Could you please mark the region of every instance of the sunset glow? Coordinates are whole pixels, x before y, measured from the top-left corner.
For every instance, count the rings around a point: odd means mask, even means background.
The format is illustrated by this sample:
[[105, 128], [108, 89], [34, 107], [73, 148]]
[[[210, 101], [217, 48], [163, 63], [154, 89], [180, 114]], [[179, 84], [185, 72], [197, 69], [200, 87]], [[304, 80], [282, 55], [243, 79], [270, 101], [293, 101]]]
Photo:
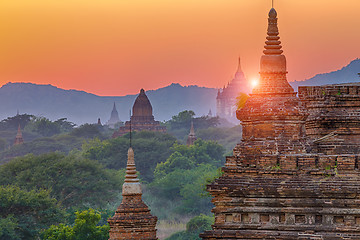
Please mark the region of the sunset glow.
[[252, 89], [256, 87], [258, 85], [259, 81], [257, 78], [255, 78], [251, 80], [251, 83]]
[[[54, 85], [66, 89], [78, 89], [101, 95], [115, 95], [136, 94], [141, 87], [147, 90], [154, 89], [176, 82], [186, 85], [195, 85], [219, 88], [231, 80], [236, 70], [238, 56], [241, 55], [243, 69], [248, 79], [259, 77], [259, 59], [262, 53], [266, 34], [267, 14], [271, 6], [271, 1], [261, 0], [205, 0], [192, 1], [144, 0], [123, 1], [115, 0], [67, 0], [59, 1], [37, 0], [18, 0], [16, 1], [1, 1], [0, 6], [0, 85], [10, 82], [29, 82]], [[288, 61], [288, 81], [303, 80], [316, 74], [339, 69], [354, 59], [360, 57], [359, 0], [316, 0], [291, 1], [279, 0], [274, 2], [278, 13], [280, 34], [284, 52]]]

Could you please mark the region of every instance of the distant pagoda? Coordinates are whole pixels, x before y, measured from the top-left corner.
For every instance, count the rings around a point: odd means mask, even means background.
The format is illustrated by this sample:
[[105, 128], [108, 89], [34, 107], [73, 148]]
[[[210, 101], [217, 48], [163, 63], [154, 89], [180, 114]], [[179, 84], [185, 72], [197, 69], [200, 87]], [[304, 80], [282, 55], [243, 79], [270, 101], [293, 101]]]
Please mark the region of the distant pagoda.
[[113, 135], [113, 138], [118, 137], [130, 132], [130, 130], [135, 131], [145, 131], [162, 132], [166, 132], [166, 126], [160, 126], [160, 121], [155, 121], [152, 112], [152, 107], [150, 102], [143, 88], [140, 92], [135, 101], [132, 110], [132, 115], [130, 121], [126, 121], [125, 126], [120, 127]]
[[187, 146], [193, 145], [197, 138], [196, 137], [193, 124], [193, 121], [191, 121], [191, 125], [190, 132], [187, 139]]
[[110, 118], [106, 124], [107, 125], [111, 128], [115, 128], [115, 125], [120, 122], [121, 122], [119, 117], [118, 112], [116, 108], [115, 102], [114, 101], [113, 107]]
[[18, 145], [23, 143], [24, 141], [22, 135], [22, 133], [20, 125], [18, 125], [18, 129], [17, 134], [14, 141], [14, 145]]
[[216, 115], [222, 118], [225, 118], [231, 121], [236, 121], [236, 99], [240, 93], [249, 93], [250, 88], [241, 67], [240, 56], [238, 62], [238, 67], [234, 77], [231, 81], [225, 88], [225, 86], [221, 89], [219, 89], [216, 99], [217, 104]]
[[125, 180], [123, 185], [122, 192], [123, 199], [120, 205], [117, 209], [114, 216], [108, 220], [110, 227], [109, 236], [110, 234], [109, 240], [153, 240], [157, 239], [156, 234], [156, 229], [157, 217], [152, 215], [147, 205], [142, 200], [142, 192], [139, 180], [136, 174], [136, 170], [133, 149], [130, 147], [128, 151], [128, 157]]

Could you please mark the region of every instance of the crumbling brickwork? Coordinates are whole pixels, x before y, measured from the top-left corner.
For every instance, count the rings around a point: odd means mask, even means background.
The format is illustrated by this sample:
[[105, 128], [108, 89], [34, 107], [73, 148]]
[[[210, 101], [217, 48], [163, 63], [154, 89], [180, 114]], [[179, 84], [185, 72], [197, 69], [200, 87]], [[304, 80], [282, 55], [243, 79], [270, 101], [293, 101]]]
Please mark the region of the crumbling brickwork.
[[110, 226], [109, 236], [109, 240], [156, 240], [156, 229], [157, 217], [150, 214], [150, 211], [146, 204], [142, 200], [142, 191], [138, 177], [137, 179], [134, 157], [134, 153], [131, 147], [129, 148], [128, 155], [127, 169], [122, 191], [123, 198], [122, 202], [116, 211], [114, 217], [107, 219]]
[[270, 9], [268, 35], [260, 66], [260, 83], [242, 109], [236, 112], [243, 127], [243, 140], [233, 149], [233, 156], [227, 157], [222, 176], [206, 187], [213, 197], [215, 221], [213, 230], [202, 233], [200, 237], [207, 240], [226, 239], [322, 239], [330, 240], [341, 239], [360, 239], [360, 177], [359, 172], [360, 148], [359, 135], [360, 121], [359, 117], [360, 109], [359, 86], [350, 84], [300, 88], [298, 98], [286, 79], [286, 61], [282, 51], [278, 35], [276, 10]]

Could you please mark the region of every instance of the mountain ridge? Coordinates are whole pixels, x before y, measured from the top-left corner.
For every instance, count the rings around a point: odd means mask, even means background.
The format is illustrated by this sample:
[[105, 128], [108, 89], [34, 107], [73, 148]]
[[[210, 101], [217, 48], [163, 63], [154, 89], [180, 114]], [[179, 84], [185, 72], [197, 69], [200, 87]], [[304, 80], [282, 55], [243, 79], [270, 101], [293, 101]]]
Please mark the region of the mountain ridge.
[[[109, 120], [114, 101], [115, 103], [121, 120], [125, 121], [129, 119], [129, 113], [137, 94], [121, 96], [101, 96], [83, 91], [71, 89], [67, 90], [48, 84], [20, 83], [12, 83], [10, 82], [3, 85], [0, 89], [0, 119], [4, 119], [10, 116], [14, 116], [18, 110], [22, 113], [32, 114], [38, 116], [43, 116], [53, 120], [65, 117], [69, 120], [77, 124], [90, 123], [96, 123], [99, 117], [104, 125]], [[193, 110], [197, 116], [205, 115], [211, 110], [215, 115], [216, 111], [216, 101], [217, 89], [213, 88], [201, 87], [195, 85], [183, 86], [178, 83], [173, 83], [169, 85], [155, 90], [150, 90], [146, 91], [152, 105], [155, 119], [161, 121], [167, 120], [181, 111], [188, 110]], [[329, 84], [336, 84], [350, 82], [359, 82], [360, 79], [357, 73], [360, 72], [360, 59], [358, 58], [338, 70], [327, 73], [318, 74], [311, 78], [303, 81], [290, 82], [296, 91], [299, 86], [309, 86]]]
[[[69, 120], [77, 124], [90, 123], [95, 123], [100, 116], [103, 125], [109, 119], [113, 104], [115, 101], [121, 120], [125, 121], [129, 119], [129, 113], [137, 94], [121, 96], [101, 96], [83, 91], [77, 90], [67, 90], [48, 84], [20, 83], [12, 83], [10, 82], [3, 85], [0, 89], [0, 101], [7, 104], [0, 104], [0, 118], [3, 119], [14, 115], [18, 109], [20, 113], [26, 113], [49, 118], [53, 120], [65, 117]], [[170, 119], [172, 116], [183, 110], [194, 110], [197, 115], [203, 115], [208, 113], [209, 109], [215, 112], [216, 97], [217, 89], [194, 86], [183, 86], [177, 83], [173, 83], [165, 87], [154, 90], [150, 90], [146, 92], [153, 106], [155, 119], [161, 121]]]

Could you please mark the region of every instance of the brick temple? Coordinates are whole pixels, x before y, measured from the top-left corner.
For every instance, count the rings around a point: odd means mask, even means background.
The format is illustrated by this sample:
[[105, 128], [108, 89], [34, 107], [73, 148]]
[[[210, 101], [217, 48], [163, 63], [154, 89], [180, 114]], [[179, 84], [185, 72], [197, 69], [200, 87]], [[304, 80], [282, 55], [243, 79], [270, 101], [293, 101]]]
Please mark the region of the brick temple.
[[156, 240], [156, 229], [157, 217], [150, 214], [150, 211], [148, 207], [142, 200], [142, 192], [139, 180], [136, 174], [136, 171], [133, 148], [129, 148], [128, 153], [128, 157], [125, 180], [123, 185], [122, 192], [123, 199], [120, 205], [117, 209], [114, 216], [108, 219], [108, 222], [110, 226], [109, 236], [109, 240]]
[[360, 149], [360, 83], [304, 87], [299, 87], [299, 98], [287, 81], [286, 59], [282, 50], [277, 23], [277, 12], [272, 8], [269, 13], [267, 37], [264, 53], [260, 61], [260, 83], [253, 91], [244, 107], [236, 112], [238, 118], [241, 122], [243, 129], [242, 141], [234, 148], [232, 156], [227, 157], [222, 176], [206, 187], [208, 191], [213, 197], [215, 221], [213, 230], [202, 233], [200, 237], [207, 240], [228, 239], [360, 239], [360, 178], [359, 171]]
[[152, 106], [144, 90], [145, 89], [141, 89], [139, 94], [136, 99], [133, 105], [132, 111], [132, 115], [129, 121], [125, 121], [125, 126], [121, 126], [118, 130], [113, 133], [113, 138], [121, 136], [132, 131], [145, 131], [162, 132], [166, 132], [166, 126], [161, 126], [159, 121], [155, 121], [153, 114]]

